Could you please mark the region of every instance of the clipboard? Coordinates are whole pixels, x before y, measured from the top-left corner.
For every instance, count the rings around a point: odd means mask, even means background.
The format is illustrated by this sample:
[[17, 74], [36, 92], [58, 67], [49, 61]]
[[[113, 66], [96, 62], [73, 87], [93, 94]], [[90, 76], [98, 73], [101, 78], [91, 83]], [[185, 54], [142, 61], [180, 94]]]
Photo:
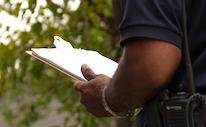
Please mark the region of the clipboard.
[[76, 75], [75, 75], [67, 70], [59, 66], [54, 63], [43, 58], [32, 51], [26, 51], [26, 55], [27, 54], [40, 61], [44, 63], [57, 70], [65, 74], [75, 80], [80, 81], [84, 81], [86, 80], [82, 78]]
[[75, 48], [68, 42], [57, 36], [54, 36], [54, 44], [56, 48], [33, 48], [25, 53], [27, 54], [42, 62], [59, 71], [67, 75], [73, 79], [76, 80], [83, 81], [87, 81], [84, 77], [81, 72], [81, 65], [83, 64], [87, 64], [93, 70], [95, 74], [103, 74], [111, 78], [115, 72], [118, 66], [118, 63], [102, 55], [96, 51], [92, 50], [79, 49]]

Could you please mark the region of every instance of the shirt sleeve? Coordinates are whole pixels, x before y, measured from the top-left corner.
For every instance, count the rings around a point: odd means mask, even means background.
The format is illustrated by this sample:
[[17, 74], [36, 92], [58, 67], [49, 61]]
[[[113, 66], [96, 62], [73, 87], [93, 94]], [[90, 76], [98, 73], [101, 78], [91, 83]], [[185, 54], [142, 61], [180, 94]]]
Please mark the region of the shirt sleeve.
[[182, 28], [182, 11], [181, 0], [121, 0], [122, 2], [122, 20], [119, 27], [120, 31], [120, 36], [121, 40], [120, 43], [123, 47], [125, 40], [132, 38], [143, 37], [156, 39], [163, 40], [167, 42], [171, 43], [181, 48], [182, 36], [183, 35]]

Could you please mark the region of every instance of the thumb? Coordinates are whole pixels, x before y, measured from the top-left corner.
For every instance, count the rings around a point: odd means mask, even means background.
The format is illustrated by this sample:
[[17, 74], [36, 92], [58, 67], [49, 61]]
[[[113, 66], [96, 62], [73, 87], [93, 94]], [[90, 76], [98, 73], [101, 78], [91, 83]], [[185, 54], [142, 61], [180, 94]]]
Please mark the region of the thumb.
[[81, 66], [81, 71], [83, 75], [87, 80], [91, 80], [95, 78], [96, 76], [96, 75], [88, 65], [84, 64]]

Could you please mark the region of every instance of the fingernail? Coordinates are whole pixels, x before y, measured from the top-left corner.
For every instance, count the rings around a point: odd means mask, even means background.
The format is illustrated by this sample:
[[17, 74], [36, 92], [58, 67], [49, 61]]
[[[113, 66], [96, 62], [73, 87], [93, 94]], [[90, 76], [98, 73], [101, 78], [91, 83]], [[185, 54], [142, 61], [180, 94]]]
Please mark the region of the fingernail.
[[84, 64], [82, 65], [83, 69], [90, 69], [90, 67], [86, 64]]

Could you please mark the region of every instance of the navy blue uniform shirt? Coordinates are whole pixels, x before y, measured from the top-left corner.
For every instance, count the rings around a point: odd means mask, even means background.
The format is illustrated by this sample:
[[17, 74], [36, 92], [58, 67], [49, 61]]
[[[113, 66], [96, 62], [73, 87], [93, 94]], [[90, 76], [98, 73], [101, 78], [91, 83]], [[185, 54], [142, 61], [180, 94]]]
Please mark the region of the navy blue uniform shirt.
[[[183, 18], [182, 9], [182, 0], [122, 0], [122, 20], [120, 24], [121, 45], [124, 46], [125, 40], [132, 38], [144, 37], [156, 39], [163, 40], [176, 46], [181, 49], [183, 40], [183, 26], [182, 22]], [[206, 0], [187, 0], [187, 9], [188, 33], [189, 45], [194, 74], [194, 78], [197, 91], [204, 94], [206, 93]], [[171, 86], [172, 90], [173, 89], [178, 86], [173, 87]]]
[[[130, 38], [134, 38], [143, 37], [163, 40], [172, 44], [178, 47], [178, 48], [182, 48], [183, 34], [183, 28], [182, 21], [183, 17], [182, 10], [182, 0], [122, 0], [122, 20], [120, 24], [121, 45], [123, 46], [125, 41]], [[202, 93], [206, 93], [206, 33], [206, 0], [187, 0], [187, 6], [188, 28], [188, 35], [190, 51], [193, 67], [195, 84], [198, 92]]]

